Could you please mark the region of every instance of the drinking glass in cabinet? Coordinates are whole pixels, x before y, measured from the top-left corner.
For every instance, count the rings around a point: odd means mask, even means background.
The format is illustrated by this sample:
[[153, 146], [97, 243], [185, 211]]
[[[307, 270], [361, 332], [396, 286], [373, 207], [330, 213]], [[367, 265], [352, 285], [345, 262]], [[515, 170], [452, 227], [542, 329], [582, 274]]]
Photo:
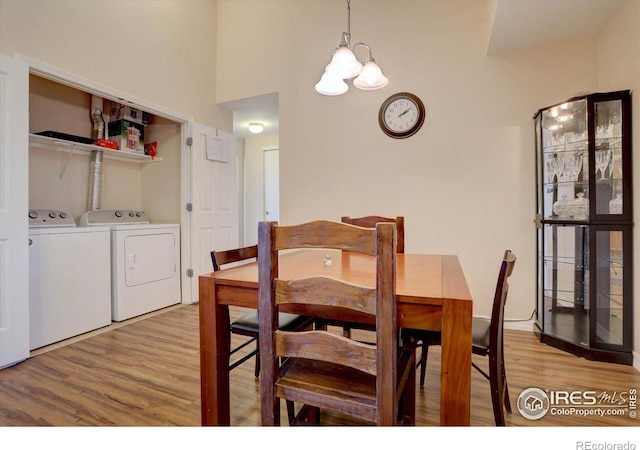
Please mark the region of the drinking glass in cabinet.
[[564, 169], [564, 161], [560, 158], [556, 156], [551, 155], [545, 162], [549, 183], [553, 183], [555, 177], [558, 182], [560, 181], [560, 177], [563, 175]]
[[571, 217], [576, 220], [584, 220], [588, 219], [589, 213], [589, 208], [588, 199], [584, 197], [584, 192], [579, 192], [576, 197], [569, 205], [568, 210]]
[[547, 183], [553, 183], [554, 178], [555, 174], [553, 163], [553, 156], [549, 156], [545, 161], [545, 169], [547, 177]]
[[607, 149], [608, 150], [599, 150], [595, 152], [596, 173], [599, 169], [601, 174], [600, 178], [601, 180], [605, 178], [605, 173], [609, 165], [611, 157], [611, 150]]
[[565, 176], [568, 181], [577, 181], [580, 173], [582, 169], [583, 157], [582, 152], [578, 152], [574, 153], [570, 153], [566, 155], [564, 165], [564, 170]]
[[609, 213], [612, 214], [622, 214], [623, 205], [622, 202], [622, 195], [618, 193], [614, 199], [609, 202]]
[[609, 124], [605, 125], [598, 125], [596, 128], [596, 138], [608, 138], [613, 136], [613, 126], [612, 124]]

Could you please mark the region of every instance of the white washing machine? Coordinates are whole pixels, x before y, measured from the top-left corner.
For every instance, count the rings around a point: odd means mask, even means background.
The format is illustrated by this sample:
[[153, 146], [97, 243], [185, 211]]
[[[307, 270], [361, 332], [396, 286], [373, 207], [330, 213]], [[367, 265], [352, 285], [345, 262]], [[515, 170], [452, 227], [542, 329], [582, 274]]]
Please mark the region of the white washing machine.
[[94, 210], [83, 213], [79, 223], [80, 227], [99, 227], [108, 226], [111, 231], [111, 288], [112, 320], [121, 321], [166, 307], [181, 303], [180, 274], [180, 228], [178, 224], [164, 224], [150, 223], [148, 216], [143, 211], [119, 210]]
[[30, 315], [30, 350], [35, 349], [106, 326], [111, 324], [110, 228], [106, 227], [97, 227], [89, 229], [76, 227], [75, 221], [64, 212], [52, 210], [29, 210], [29, 293]]

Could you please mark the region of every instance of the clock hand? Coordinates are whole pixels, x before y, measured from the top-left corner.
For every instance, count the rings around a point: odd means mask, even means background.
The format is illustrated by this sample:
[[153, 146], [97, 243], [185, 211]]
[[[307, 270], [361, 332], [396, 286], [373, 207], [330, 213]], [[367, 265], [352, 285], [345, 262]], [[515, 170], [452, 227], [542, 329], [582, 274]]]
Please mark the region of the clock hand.
[[398, 117], [400, 117], [409, 112], [412, 108], [412, 107], [409, 108], [405, 110], [405, 111], [398, 115]]

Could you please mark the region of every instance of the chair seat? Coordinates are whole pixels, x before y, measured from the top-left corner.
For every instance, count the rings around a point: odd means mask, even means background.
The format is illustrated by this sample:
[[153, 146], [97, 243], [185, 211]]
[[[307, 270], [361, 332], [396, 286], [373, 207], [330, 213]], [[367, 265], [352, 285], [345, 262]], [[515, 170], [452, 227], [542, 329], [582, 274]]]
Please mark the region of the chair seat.
[[485, 355], [489, 352], [490, 338], [490, 321], [486, 319], [477, 317], [473, 317], [472, 322], [472, 341], [473, 353], [481, 355]]
[[298, 386], [305, 386], [305, 390], [309, 390], [309, 386], [313, 386], [314, 393], [322, 393], [328, 397], [338, 398], [342, 402], [355, 401], [351, 398], [366, 399], [362, 404], [374, 406], [376, 397], [375, 376], [344, 366], [332, 363], [298, 358], [290, 358], [281, 368], [281, 374], [277, 384], [280, 389], [294, 389]]
[[[259, 332], [259, 327], [258, 310], [252, 310], [230, 324], [230, 328], [233, 333], [257, 337]], [[279, 329], [290, 330], [296, 329], [311, 321], [309, 318], [295, 314], [285, 313], [279, 313]]]
[[[377, 413], [376, 398], [376, 377], [372, 375], [344, 366], [327, 362], [297, 358], [290, 358], [281, 366], [280, 377], [276, 383], [276, 393], [278, 397], [312, 406], [340, 411], [347, 411], [366, 420], [375, 422]], [[402, 378], [402, 374], [413, 369], [413, 360], [407, 357], [399, 357], [398, 378]], [[404, 386], [397, 386], [400, 391]]]
[[[490, 331], [490, 321], [486, 319], [478, 317], [472, 317], [472, 341], [473, 353], [481, 355], [486, 355], [489, 349]], [[403, 333], [414, 338], [415, 340], [424, 342], [428, 345], [441, 345], [441, 333], [436, 331], [408, 329], [404, 329]]]

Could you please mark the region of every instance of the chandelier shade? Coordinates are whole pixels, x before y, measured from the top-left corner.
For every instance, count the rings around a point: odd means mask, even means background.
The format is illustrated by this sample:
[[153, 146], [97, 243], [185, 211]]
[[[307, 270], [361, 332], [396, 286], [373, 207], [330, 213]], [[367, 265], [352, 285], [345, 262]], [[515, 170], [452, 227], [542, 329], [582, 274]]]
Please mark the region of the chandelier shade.
[[336, 76], [332, 76], [325, 72], [322, 76], [320, 81], [315, 85], [315, 90], [319, 93], [323, 95], [332, 96], [341, 95], [347, 92], [349, 88], [348, 84], [344, 82], [342, 78]]
[[353, 85], [357, 88], [364, 90], [376, 90], [385, 87], [389, 82], [388, 78], [383, 75], [381, 70], [374, 60], [371, 60], [366, 62], [362, 70], [358, 76], [353, 82]]
[[330, 63], [325, 67], [325, 72], [332, 76], [335, 76], [341, 79], [350, 79], [356, 77], [362, 71], [363, 66], [356, 58], [355, 54], [346, 46], [340, 46], [336, 52], [334, 53]]

